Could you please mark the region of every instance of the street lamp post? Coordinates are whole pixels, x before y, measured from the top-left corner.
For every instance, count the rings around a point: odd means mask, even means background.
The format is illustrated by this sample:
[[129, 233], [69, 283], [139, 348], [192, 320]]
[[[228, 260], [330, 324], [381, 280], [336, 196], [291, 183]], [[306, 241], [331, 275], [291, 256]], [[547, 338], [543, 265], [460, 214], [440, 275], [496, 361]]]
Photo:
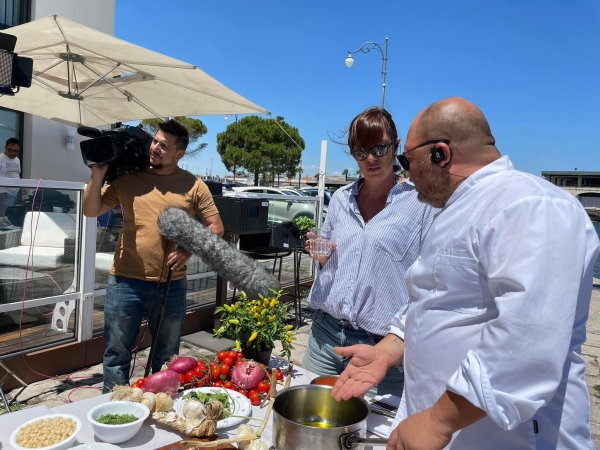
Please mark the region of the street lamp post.
[[384, 108], [386, 85], [387, 66], [388, 56], [388, 38], [386, 35], [385, 42], [385, 52], [380, 45], [374, 42], [367, 42], [362, 45], [359, 49], [353, 52], [349, 51], [345, 63], [348, 68], [352, 67], [354, 60], [351, 55], [359, 52], [368, 53], [372, 50], [378, 50], [382, 57], [382, 66], [381, 75], [383, 79], [382, 90], [382, 96], [381, 107]]

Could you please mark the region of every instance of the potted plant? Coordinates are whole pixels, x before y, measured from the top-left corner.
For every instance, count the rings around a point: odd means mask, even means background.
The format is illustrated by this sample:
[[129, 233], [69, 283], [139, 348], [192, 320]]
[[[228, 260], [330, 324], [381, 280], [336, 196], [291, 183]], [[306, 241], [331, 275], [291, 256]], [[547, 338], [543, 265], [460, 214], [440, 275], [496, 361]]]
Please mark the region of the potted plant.
[[272, 295], [265, 297], [259, 294], [257, 299], [249, 299], [243, 291], [239, 301], [216, 308], [215, 313], [220, 313], [221, 327], [214, 332], [214, 337], [218, 338], [227, 335], [233, 338], [236, 343], [236, 349], [243, 352], [245, 357], [268, 365], [271, 353], [275, 345], [275, 341], [280, 340], [282, 345], [280, 356], [285, 357], [289, 360], [291, 356], [292, 343], [295, 339], [295, 332], [292, 325], [287, 324], [286, 321], [289, 317], [286, 304], [279, 300], [284, 292], [271, 289]]
[[294, 220], [300, 231], [300, 236], [299, 241], [297, 247], [303, 248], [305, 247], [306, 233], [316, 226], [315, 221], [307, 216], [302, 216], [295, 219]]

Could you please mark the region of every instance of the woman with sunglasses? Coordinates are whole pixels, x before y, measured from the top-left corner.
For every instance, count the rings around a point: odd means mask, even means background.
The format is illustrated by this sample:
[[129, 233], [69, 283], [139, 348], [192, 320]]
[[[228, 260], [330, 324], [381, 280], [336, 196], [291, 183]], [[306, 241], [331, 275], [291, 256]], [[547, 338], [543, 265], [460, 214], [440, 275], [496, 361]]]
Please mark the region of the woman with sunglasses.
[[[319, 264], [319, 274], [312, 287], [308, 300], [309, 306], [315, 310], [312, 327], [302, 366], [320, 375], [336, 375], [343, 371], [348, 361], [335, 354], [334, 346], [349, 346], [359, 343], [375, 345], [389, 332], [387, 324], [396, 312], [408, 304], [408, 293], [404, 278], [405, 272], [417, 257], [420, 243], [432, 222], [436, 209], [418, 201], [414, 186], [409, 180], [398, 183], [396, 157], [400, 141], [392, 116], [383, 108], [371, 107], [354, 118], [347, 131], [349, 151], [356, 160], [363, 176], [358, 181], [337, 190], [331, 199], [327, 216], [321, 235], [336, 243], [329, 257], [311, 255]], [[392, 367], [385, 378], [377, 387], [377, 394], [402, 395], [404, 377], [402, 367]], [[307, 249], [310, 253], [310, 240]]]

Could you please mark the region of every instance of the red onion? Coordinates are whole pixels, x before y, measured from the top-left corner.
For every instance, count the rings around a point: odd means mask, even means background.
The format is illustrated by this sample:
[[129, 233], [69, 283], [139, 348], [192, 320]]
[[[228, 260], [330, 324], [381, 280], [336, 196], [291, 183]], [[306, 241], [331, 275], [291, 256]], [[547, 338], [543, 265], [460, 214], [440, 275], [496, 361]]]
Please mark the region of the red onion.
[[151, 392], [156, 394], [162, 392], [166, 393], [172, 396], [178, 392], [180, 385], [180, 378], [178, 373], [172, 370], [168, 369], [153, 374], [149, 376], [143, 386], [143, 392]]
[[185, 374], [189, 371], [193, 370], [197, 367], [198, 363], [197, 359], [192, 357], [182, 357], [175, 355], [167, 365], [168, 369], [176, 372], [179, 374]]
[[232, 382], [242, 389], [254, 389], [262, 379], [264, 375], [262, 369], [259, 364], [254, 361], [243, 361], [242, 363], [236, 366], [232, 374]]

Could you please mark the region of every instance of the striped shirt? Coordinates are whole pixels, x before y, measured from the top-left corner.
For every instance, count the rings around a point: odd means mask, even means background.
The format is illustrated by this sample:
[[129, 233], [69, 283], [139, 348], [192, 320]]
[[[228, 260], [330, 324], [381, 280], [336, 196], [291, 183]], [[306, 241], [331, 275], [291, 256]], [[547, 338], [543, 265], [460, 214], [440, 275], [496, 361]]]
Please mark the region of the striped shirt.
[[408, 181], [396, 183], [389, 193], [384, 209], [365, 224], [358, 207], [357, 198], [360, 180], [335, 191], [330, 201], [327, 217], [322, 230], [322, 235], [333, 240], [337, 247], [319, 274], [313, 285], [308, 298], [309, 307], [319, 309], [339, 320], [348, 321], [353, 327], [378, 335], [385, 335], [388, 331], [388, 324], [397, 312], [408, 303], [408, 293], [405, 281], [405, 273], [418, 256], [420, 244], [429, 228], [437, 210], [417, 200], [417, 193], [413, 184]]

